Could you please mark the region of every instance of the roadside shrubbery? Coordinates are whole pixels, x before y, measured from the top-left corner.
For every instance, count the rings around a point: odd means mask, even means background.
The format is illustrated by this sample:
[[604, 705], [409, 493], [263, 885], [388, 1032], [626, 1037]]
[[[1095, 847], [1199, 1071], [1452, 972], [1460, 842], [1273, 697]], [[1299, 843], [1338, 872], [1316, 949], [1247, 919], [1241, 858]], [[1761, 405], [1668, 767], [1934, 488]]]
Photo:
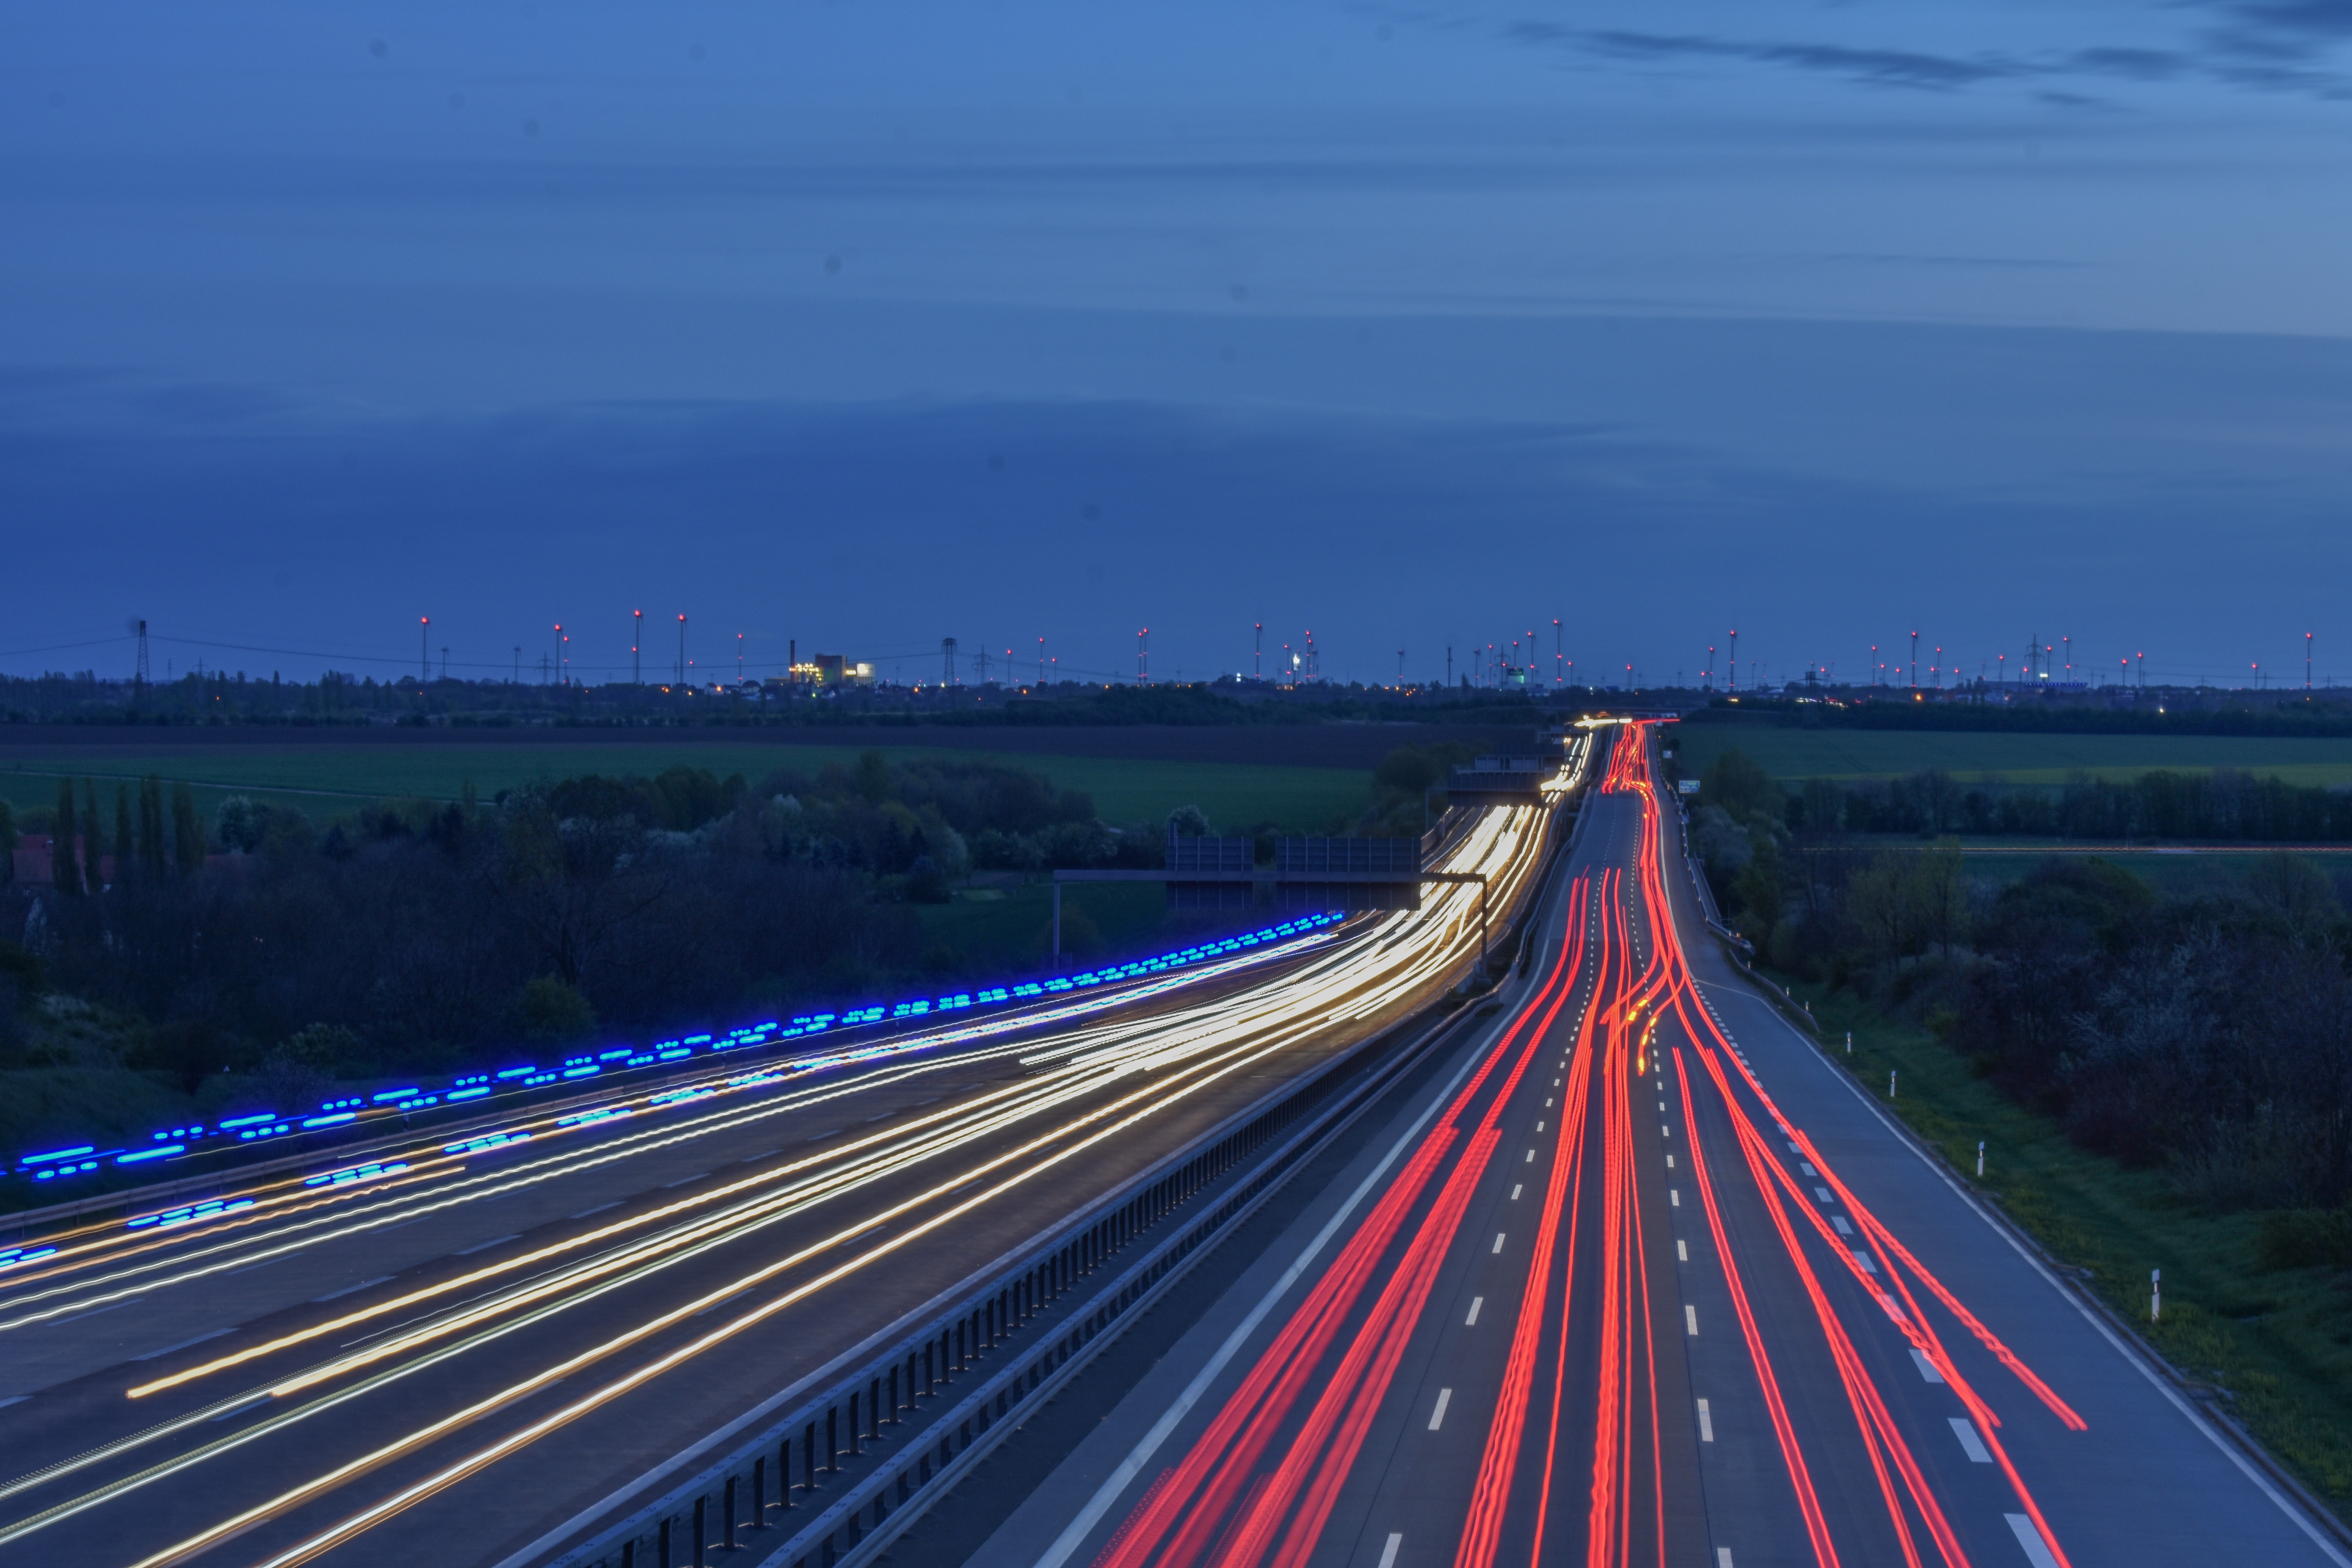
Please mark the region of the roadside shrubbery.
[[[1837, 830], [1852, 824], [1852, 798], [1763, 794], [1728, 752], [1706, 777], [1691, 832], [1718, 904], [1774, 968], [1861, 995], [1927, 1026], [2011, 1098], [2055, 1116], [2077, 1142], [2135, 1166], [2163, 1168], [2185, 1196], [2221, 1208], [2333, 1210], [2352, 1199], [2352, 932], [2334, 884], [2306, 858], [2268, 855], [2235, 884], [2190, 896], [2160, 896], [2115, 863], [2091, 857], [2053, 858], [2007, 886], [1974, 877], [1949, 838], [1913, 848], [1854, 847]], [[2282, 1228], [2274, 1252], [2333, 1256], [2339, 1220]]]

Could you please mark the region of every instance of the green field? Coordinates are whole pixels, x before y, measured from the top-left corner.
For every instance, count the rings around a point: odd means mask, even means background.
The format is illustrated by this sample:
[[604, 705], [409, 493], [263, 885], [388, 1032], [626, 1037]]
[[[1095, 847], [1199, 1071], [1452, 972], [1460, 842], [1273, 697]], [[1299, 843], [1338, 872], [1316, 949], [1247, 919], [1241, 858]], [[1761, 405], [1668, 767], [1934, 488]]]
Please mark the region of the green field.
[[1886, 779], [1936, 767], [1970, 783], [1989, 773], [2009, 784], [2058, 785], [2077, 772], [2122, 782], [2151, 770], [2240, 769], [2304, 785], [2352, 784], [2352, 738], [2302, 738], [2132, 734], [2100, 735], [1805, 729], [1699, 722], [1678, 726], [1672, 732], [1685, 776], [1698, 776], [1722, 752], [1737, 748], [1777, 778], [1792, 781], [1818, 777], [1848, 782]]
[[[817, 746], [585, 744], [523, 748], [492, 743], [478, 747], [247, 749], [137, 755], [111, 752], [0, 762], [0, 793], [18, 810], [54, 804], [59, 775], [98, 783], [102, 810], [110, 809], [113, 783], [151, 773], [195, 784], [198, 808], [208, 816], [223, 797], [236, 792], [299, 807], [321, 824], [353, 810], [364, 801], [395, 795], [456, 800], [469, 779], [483, 797], [529, 782], [585, 773], [648, 774], [678, 765], [706, 768], [722, 777], [739, 771], [755, 784], [770, 771], [789, 768], [813, 773], [829, 762], [851, 763], [864, 747]], [[1101, 818], [1114, 825], [1159, 820], [1179, 805], [1197, 805], [1221, 830], [1268, 820], [1288, 828], [1320, 829], [1362, 810], [1370, 795], [1370, 774], [1349, 769], [974, 752], [919, 746], [881, 746], [892, 759], [991, 760], [1030, 769], [1091, 795]]]

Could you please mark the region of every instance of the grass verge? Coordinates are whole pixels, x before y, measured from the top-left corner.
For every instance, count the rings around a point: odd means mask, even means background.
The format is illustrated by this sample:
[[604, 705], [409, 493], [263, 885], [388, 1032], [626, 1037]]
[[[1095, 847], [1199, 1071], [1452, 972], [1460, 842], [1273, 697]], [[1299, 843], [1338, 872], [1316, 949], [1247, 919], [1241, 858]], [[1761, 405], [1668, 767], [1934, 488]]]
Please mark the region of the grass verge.
[[[2086, 1275], [2088, 1285], [2182, 1373], [2211, 1388], [2213, 1402], [2234, 1416], [2339, 1515], [2352, 1514], [2352, 1272], [2320, 1269], [2261, 1270], [2258, 1255], [2260, 1215], [2210, 1213], [2182, 1200], [2161, 1173], [2129, 1170], [2073, 1144], [2053, 1120], [2007, 1100], [1927, 1031], [1896, 1021], [1851, 995], [1796, 982], [1792, 994], [1811, 1005], [1828, 1050], [1885, 1104], [1889, 1070], [1897, 1074], [1893, 1111], [2054, 1257]], [[2161, 1321], [2148, 1322], [2150, 1269], [2163, 1270]], [[1986, 1143], [1986, 1175], [1973, 1179], [1979, 1140]], [[1842, 1048], [1851, 1029], [1853, 1055]]]

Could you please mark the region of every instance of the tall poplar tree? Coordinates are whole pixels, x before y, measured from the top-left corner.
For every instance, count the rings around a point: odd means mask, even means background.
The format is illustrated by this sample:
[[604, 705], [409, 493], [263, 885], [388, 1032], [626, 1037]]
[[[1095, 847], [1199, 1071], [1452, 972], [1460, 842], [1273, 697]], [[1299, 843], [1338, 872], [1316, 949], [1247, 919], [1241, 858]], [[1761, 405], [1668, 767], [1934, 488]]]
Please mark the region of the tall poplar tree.
[[127, 885], [133, 877], [134, 847], [130, 787], [127, 784], [118, 784], [115, 805], [115, 819], [113, 850], [115, 858], [115, 879], [118, 885]]
[[139, 808], [140, 858], [143, 873], [152, 882], [162, 882], [167, 868], [163, 797], [160, 779], [152, 774], [141, 782]]
[[52, 878], [59, 893], [68, 896], [78, 895], [82, 889], [76, 847], [77, 831], [75, 804], [71, 780], [62, 780], [59, 784], [57, 816], [52, 834]]
[[83, 809], [81, 814], [84, 835], [84, 880], [87, 889], [93, 893], [101, 892], [106, 885], [102, 863], [104, 849], [104, 823], [99, 810], [92, 782], [85, 778], [82, 785]]
[[178, 781], [173, 785], [172, 806], [174, 856], [177, 870], [184, 876], [192, 875], [203, 869], [205, 854], [205, 832], [194, 805], [192, 790], [184, 781]]

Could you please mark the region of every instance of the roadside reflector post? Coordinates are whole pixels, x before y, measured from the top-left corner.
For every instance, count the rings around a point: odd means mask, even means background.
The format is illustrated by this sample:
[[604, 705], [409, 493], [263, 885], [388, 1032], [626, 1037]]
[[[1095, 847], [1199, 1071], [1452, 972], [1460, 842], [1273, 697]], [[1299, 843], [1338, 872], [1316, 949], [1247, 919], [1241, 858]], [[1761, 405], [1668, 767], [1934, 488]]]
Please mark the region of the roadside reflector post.
[[1896, 1072], [1891, 1068], [1889, 1078], [1889, 1086], [1888, 1094], [1891, 1101], [1896, 1097]]
[[1853, 1035], [1851, 1031], [1847, 1031], [1845, 1035], [1845, 1050], [1850, 1056], [1853, 1052]]
[[1979, 1141], [1977, 1146], [1977, 1175], [1980, 1180], [1985, 1173], [1985, 1151], [1986, 1145], [1984, 1141]]
[[2152, 1268], [2151, 1273], [2151, 1302], [2150, 1314], [2151, 1323], [2160, 1320], [2160, 1268]]

